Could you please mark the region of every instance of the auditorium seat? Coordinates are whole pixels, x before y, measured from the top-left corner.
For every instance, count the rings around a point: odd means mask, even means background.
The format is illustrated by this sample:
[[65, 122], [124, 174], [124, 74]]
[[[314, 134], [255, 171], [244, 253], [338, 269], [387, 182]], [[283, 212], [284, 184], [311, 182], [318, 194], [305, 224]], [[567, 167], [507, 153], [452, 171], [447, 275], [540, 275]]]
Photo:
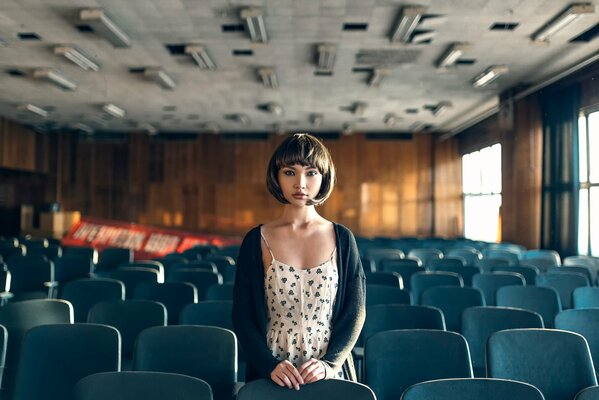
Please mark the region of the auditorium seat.
[[573, 292], [573, 306], [575, 309], [590, 308], [599, 308], [599, 287], [578, 287]]
[[75, 322], [86, 322], [88, 318], [88, 311], [96, 304], [103, 301], [117, 301], [125, 299], [125, 286], [121, 281], [105, 278], [101, 278], [89, 279], [84, 279], [76, 280], [66, 283], [59, 291], [59, 298], [68, 301], [73, 305]]
[[404, 304], [408, 305], [411, 304], [411, 296], [408, 290], [384, 285], [374, 285], [368, 284], [366, 287], [366, 307], [370, 306], [386, 304]]
[[60, 400], [71, 399], [74, 386], [81, 378], [99, 372], [120, 371], [120, 340], [119, 333], [115, 328], [103, 325], [87, 324], [58, 324], [34, 327], [25, 334], [17, 375], [13, 400]]
[[405, 258], [405, 254], [401, 250], [397, 249], [389, 248], [374, 247], [366, 249], [365, 253], [365, 257], [371, 259], [374, 263], [375, 270], [372, 272], [382, 271], [382, 264], [383, 260], [399, 260]]
[[2, 381], [4, 372], [6, 357], [8, 332], [6, 328], [2, 325], [0, 325], [0, 388], [2, 388]]
[[[473, 276], [481, 272], [481, 268], [476, 266], [462, 265], [457, 265], [453, 266], [449, 265], [438, 265], [430, 266], [429, 264], [428, 271], [437, 271], [455, 273], [459, 275], [462, 279], [465, 286], [472, 286], [472, 280]], [[439, 261], [446, 260], [444, 259]]]
[[599, 386], [592, 386], [582, 390], [578, 393], [574, 399], [575, 400], [599, 400]]
[[44, 257], [36, 256], [12, 256], [7, 263], [7, 267], [11, 274], [11, 291], [14, 296], [12, 301], [14, 301], [49, 298], [54, 296], [57, 283], [55, 282], [54, 263], [48, 260]]
[[55, 280], [61, 285], [74, 280], [88, 278], [93, 271], [93, 264], [91, 258], [80, 257], [71, 255], [65, 255], [65, 256], [58, 258], [55, 263]]
[[538, 268], [530, 265], [512, 265], [510, 266], [496, 266], [491, 269], [492, 272], [510, 272], [517, 273], [523, 276], [527, 285], [535, 285], [536, 279], [540, 272]]
[[473, 307], [465, 309], [461, 317], [461, 332], [468, 342], [475, 377], [486, 377], [485, 360], [485, 349], [486, 343], [491, 334], [500, 330], [522, 328], [544, 328], [542, 317], [538, 313], [523, 309], [503, 307], [493, 307], [486, 306], [482, 307]]
[[180, 263], [171, 265], [169, 272], [180, 268], [184, 268], [202, 270], [214, 273], [218, 273], [218, 270], [216, 264], [210, 261], [193, 260], [187, 260], [187, 263]]
[[463, 280], [458, 274], [447, 272], [438, 272], [426, 271], [424, 272], [419, 272], [412, 275], [410, 279], [410, 290], [412, 294], [412, 299], [415, 304], [420, 304], [420, 297], [422, 292], [427, 289], [436, 286], [456, 286], [463, 287]]
[[460, 333], [461, 329], [461, 315], [463, 311], [469, 307], [484, 306], [485, 304], [482, 292], [478, 289], [465, 287], [451, 286], [437, 286], [428, 289], [422, 292], [420, 304], [433, 307], [440, 309], [443, 313], [447, 330]]
[[198, 300], [200, 301], [205, 300], [207, 290], [210, 286], [223, 283], [221, 274], [199, 269], [187, 268], [177, 268], [172, 270], [171, 270], [167, 276], [167, 282], [188, 282], [194, 285], [198, 291]]
[[597, 381], [589, 349], [586, 341], [583, 336], [572, 332], [546, 329], [515, 329], [496, 332], [489, 339], [487, 343], [487, 357], [486, 361], [488, 376], [494, 378], [511, 379], [532, 384], [542, 392], [546, 400], [571, 400], [581, 390], [587, 387], [597, 385]]
[[154, 301], [144, 300], [128, 300], [124, 301], [107, 301], [98, 303], [91, 308], [88, 317], [88, 322], [107, 325], [115, 327], [121, 335], [122, 349], [123, 370], [129, 370], [131, 367], [135, 342], [140, 333], [147, 328], [159, 326], [166, 326], [167, 322], [167, 312], [165, 307], [160, 303]]
[[223, 283], [222, 285], [216, 284], [212, 285], [208, 288], [206, 292], [206, 296], [205, 300], [210, 301], [233, 301], [234, 284], [229, 282], [230, 283]]
[[168, 322], [169, 325], [175, 325], [179, 323], [179, 316], [183, 308], [187, 305], [193, 303], [197, 303], [198, 299], [197, 290], [193, 284], [186, 282], [168, 282], [164, 283], [150, 282], [141, 282], [134, 290], [132, 298], [142, 300], [153, 300], [161, 303], [167, 308]]
[[215, 400], [231, 400], [234, 394], [235, 385], [237, 381], [237, 342], [233, 332], [222, 328], [205, 326], [187, 326], [178, 326], [156, 327], [144, 330], [138, 337], [135, 348], [133, 363], [133, 370], [178, 373], [205, 380], [211, 386]]
[[237, 400], [299, 400], [322, 399], [376, 400], [374, 393], [368, 386], [362, 384], [344, 380], [334, 379], [322, 380], [306, 385], [301, 386], [299, 391], [291, 390], [286, 387], [281, 387], [277, 385], [269, 379], [261, 379], [250, 382], [244, 385], [238, 393]]
[[576, 273], [552, 273], [548, 272], [538, 276], [537, 278], [536, 285], [540, 287], [547, 287], [555, 289], [559, 295], [561, 304], [563, 309], [568, 309], [573, 308], [573, 299], [572, 301], [573, 292], [576, 288], [590, 286], [590, 284], [586, 276]]
[[74, 400], [164, 400], [168, 399], [185, 400], [213, 400], [212, 391], [208, 383], [200, 379], [184, 375], [158, 372], [129, 372], [106, 372], [93, 374], [83, 378], [75, 385], [74, 394]]
[[394, 287], [403, 288], [403, 283], [402, 276], [396, 272], [371, 272], [365, 271], [366, 284], [383, 285]]
[[495, 303], [499, 306], [521, 308], [537, 312], [542, 316], [545, 328], [552, 328], [555, 316], [562, 310], [558, 293], [555, 289], [535, 286], [505, 286], [498, 289]]
[[482, 253], [474, 248], [461, 248], [451, 248], [447, 250], [444, 254], [448, 257], [452, 257], [456, 256], [465, 259], [467, 265], [476, 265], [477, 262], [482, 259]]
[[124, 248], [112, 247], [107, 247], [102, 250], [99, 254], [96, 270], [98, 272], [109, 271], [115, 269], [123, 264], [127, 264], [133, 262], [133, 250]]
[[443, 258], [439, 259], [434, 258], [429, 261], [426, 268], [428, 270], [436, 271], [437, 270], [443, 270], [444, 267], [462, 267], [466, 265], [466, 261], [464, 258], [457, 256], [448, 256]]
[[422, 266], [426, 268], [430, 260], [439, 259], [443, 258], [443, 253], [441, 250], [433, 248], [416, 248], [418, 249], [413, 249], [409, 251], [408, 256], [410, 258], [416, 258], [422, 262]]
[[364, 381], [374, 392], [379, 400], [395, 400], [399, 398], [405, 389], [414, 384], [435, 379], [452, 378], [471, 378], [473, 375], [467, 343], [463, 336], [453, 332], [437, 330], [395, 330], [382, 332], [369, 337], [365, 344], [364, 355]]
[[555, 318], [555, 328], [575, 332], [583, 336], [587, 341], [593, 360], [596, 373], [599, 372], [599, 308], [589, 308], [587, 309], [581, 309], [565, 310], [557, 314]]
[[210, 255], [204, 260], [215, 264], [217, 268], [217, 272], [223, 277], [223, 282], [234, 282], [235, 278], [236, 267], [236, 263], [234, 259], [230, 256], [218, 255]]
[[159, 273], [157, 278], [159, 283], [163, 283], [165, 280], [165, 270], [164, 266], [160, 261], [152, 260], [142, 260], [121, 264], [117, 267], [120, 269], [127, 269], [133, 267], [137, 267], [153, 269]]
[[535, 387], [529, 384], [512, 380], [503, 379], [477, 378], [463, 378], [459, 379], [440, 379], [416, 384], [408, 388], [402, 395], [401, 400], [504, 400], [508, 399], [519, 400], [545, 400], [541, 392]]
[[519, 265], [519, 254], [513, 251], [505, 249], [491, 248], [487, 248], [482, 251], [483, 257], [483, 261], [484, 259], [491, 260], [503, 260], [508, 262], [508, 265]]
[[143, 282], [158, 282], [159, 272], [154, 269], [141, 267], [123, 267], [103, 272], [101, 276], [106, 278], [115, 279], [123, 282], [125, 286], [125, 291], [126, 299], [132, 298], [136, 286]]
[[402, 278], [403, 283], [406, 290], [411, 290], [411, 286], [410, 283], [412, 275], [418, 272], [423, 272], [426, 270], [421, 266], [421, 262], [419, 260], [409, 259], [404, 259], [400, 260], [384, 260], [382, 267], [382, 272], [394, 272], [399, 274]]
[[518, 285], [524, 286], [525, 282], [524, 277], [520, 274], [508, 272], [491, 272], [487, 273], [475, 274], [472, 279], [472, 287], [476, 288], [482, 291], [485, 299], [485, 304], [488, 306], [492, 306], [496, 305], [496, 292], [500, 287]]
[[180, 324], [185, 325], [203, 325], [219, 327], [226, 329], [233, 330], [232, 313], [232, 301], [202, 301], [195, 304], [189, 304], [181, 311], [180, 320]]
[[539, 261], [544, 261], [543, 266], [549, 267], [554, 266], [558, 266], [562, 264], [560, 256], [558, 252], [553, 250], [543, 249], [532, 249], [520, 253], [520, 261], [533, 261], [531, 262]]
[[95, 267], [98, 261], [98, 252], [95, 248], [87, 246], [76, 247], [74, 246], [64, 246], [63, 249], [63, 256], [69, 256], [81, 258], [91, 262]]
[[548, 273], [576, 273], [584, 275], [587, 279], [591, 286], [593, 282], [593, 271], [589, 267], [583, 266], [560, 266], [558, 267], [553, 267], [547, 270]]

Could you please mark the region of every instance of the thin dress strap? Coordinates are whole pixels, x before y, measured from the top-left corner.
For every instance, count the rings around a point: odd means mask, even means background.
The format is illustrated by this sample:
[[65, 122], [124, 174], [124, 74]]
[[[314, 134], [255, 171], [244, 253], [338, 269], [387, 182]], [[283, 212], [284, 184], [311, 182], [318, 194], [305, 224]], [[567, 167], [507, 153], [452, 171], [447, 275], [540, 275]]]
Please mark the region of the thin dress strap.
[[275, 258], [270, 246], [268, 242], [263, 234], [262, 228], [260, 228], [260, 234], [271, 256], [273, 263], [275, 260]]

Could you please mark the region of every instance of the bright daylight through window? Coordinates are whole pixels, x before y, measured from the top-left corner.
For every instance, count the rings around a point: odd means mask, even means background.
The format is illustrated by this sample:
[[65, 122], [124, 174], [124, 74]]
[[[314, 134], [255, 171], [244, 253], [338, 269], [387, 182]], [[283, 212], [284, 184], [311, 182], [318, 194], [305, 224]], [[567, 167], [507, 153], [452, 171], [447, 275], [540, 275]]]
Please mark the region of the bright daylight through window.
[[465, 237], [471, 239], [492, 242], [500, 241], [500, 208], [502, 200], [501, 193], [501, 144], [494, 145], [462, 156]]
[[579, 121], [579, 174], [580, 182], [579, 205], [579, 214], [578, 249], [580, 254], [585, 255], [599, 256], [599, 111], [581, 114]]

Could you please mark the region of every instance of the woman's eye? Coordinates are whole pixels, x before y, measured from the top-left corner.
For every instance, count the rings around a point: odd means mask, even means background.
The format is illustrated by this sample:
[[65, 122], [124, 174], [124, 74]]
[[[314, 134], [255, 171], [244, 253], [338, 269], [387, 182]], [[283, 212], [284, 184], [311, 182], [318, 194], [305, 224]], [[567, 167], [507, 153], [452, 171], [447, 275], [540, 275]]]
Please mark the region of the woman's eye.
[[318, 171], [310, 171], [306, 174], [309, 176], [316, 176], [318, 173]]
[[284, 174], [287, 176], [293, 176], [294, 174], [294, 172], [289, 170], [285, 170], [287, 171], [284, 171]]

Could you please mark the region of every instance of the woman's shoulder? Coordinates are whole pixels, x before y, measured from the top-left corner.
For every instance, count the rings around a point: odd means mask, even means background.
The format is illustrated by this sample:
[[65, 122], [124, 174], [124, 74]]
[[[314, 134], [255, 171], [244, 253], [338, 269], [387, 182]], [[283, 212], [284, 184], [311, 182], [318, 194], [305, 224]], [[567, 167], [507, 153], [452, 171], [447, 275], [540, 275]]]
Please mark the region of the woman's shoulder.
[[346, 240], [355, 241], [354, 235], [353, 234], [351, 230], [345, 226], [339, 223], [333, 222], [333, 224], [337, 233], [338, 237], [343, 240]]
[[250, 229], [245, 235], [243, 240], [244, 242], [248, 241], [255, 240], [260, 237], [260, 232], [262, 225], [263, 224], [260, 224]]

